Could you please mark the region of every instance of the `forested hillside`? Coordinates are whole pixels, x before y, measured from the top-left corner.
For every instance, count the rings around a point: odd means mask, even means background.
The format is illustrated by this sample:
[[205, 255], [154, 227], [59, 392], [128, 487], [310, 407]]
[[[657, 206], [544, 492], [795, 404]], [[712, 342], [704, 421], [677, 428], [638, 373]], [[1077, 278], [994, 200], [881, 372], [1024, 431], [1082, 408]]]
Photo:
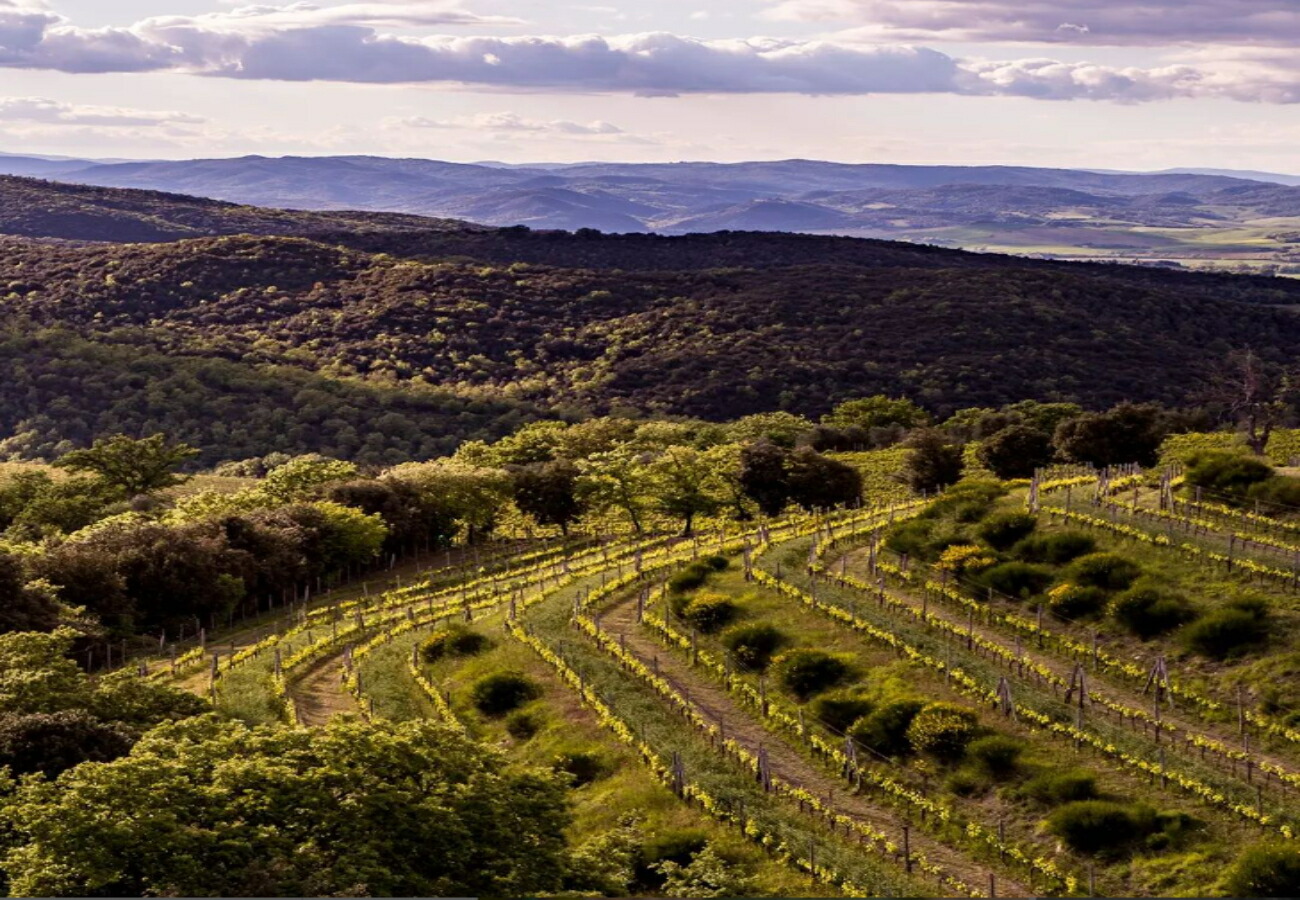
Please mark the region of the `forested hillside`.
[[[1130, 268], [1049, 263], [874, 241], [734, 233], [676, 238], [496, 230], [409, 218], [268, 212], [142, 192], [75, 189], [10, 178], [0, 188], [10, 230], [17, 216], [43, 221], [47, 237], [116, 236], [116, 244], [6, 238], [0, 246], [0, 298], [8, 331], [0, 364], [7, 388], [0, 398], [0, 436], [5, 455], [46, 457], [101, 432], [165, 430], [202, 448], [207, 463], [273, 452], [319, 451], [371, 463], [388, 463], [447, 450], [462, 439], [500, 435], [541, 412], [573, 417], [609, 411], [718, 418], [781, 408], [819, 414], [849, 397], [885, 392], [913, 397], [937, 414], [1034, 398], [1100, 406], [1122, 401], [1194, 402], [1211, 365], [1235, 348], [1251, 346], [1265, 359], [1281, 360], [1300, 344], [1300, 284], [1281, 279], [1210, 277]], [[210, 235], [169, 242], [123, 243], [151, 227], [155, 238], [183, 227]], [[74, 223], [40, 213], [67, 205], [76, 208]]]

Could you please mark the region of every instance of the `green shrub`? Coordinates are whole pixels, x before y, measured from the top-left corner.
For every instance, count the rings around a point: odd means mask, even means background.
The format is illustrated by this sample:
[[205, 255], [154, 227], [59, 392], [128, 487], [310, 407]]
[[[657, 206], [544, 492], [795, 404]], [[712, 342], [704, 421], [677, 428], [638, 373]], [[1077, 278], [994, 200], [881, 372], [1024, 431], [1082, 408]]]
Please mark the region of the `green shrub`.
[[706, 566], [713, 571], [724, 571], [729, 567], [730, 563], [727, 557], [720, 555], [710, 555], [712, 556], [703, 557], [699, 562]]
[[1285, 507], [1300, 508], [1300, 478], [1277, 476], [1252, 486], [1249, 490], [1247, 495], [1250, 500]]
[[1069, 567], [1068, 573], [1071, 580], [1082, 586], [1090, 586], [1109, 591], [1123, 591], [1132, 586], [1142, 574], [1140, 566], [1128, 559], [1114, 553], [1091, 553], [1077, 559]]
[[1064, 619], [1071, 620], [1091, 618], [1103, 612], [1107, 605], [1109, 597], [1103, 589], [1072, 584], [1063, 584], [1049, 591], [1048, 596], [1049, 608], [1057, 615]]
[[525, 710], [516, 710], [508, 715], [505, 721], [505, 728], [512, 738], [521, 742], [529, 740], [537, 734], [541, 727], [542, 723], [539, 717]]
[[647, 837], [641, 848], [636, 867], [636, 883], [651, 890], [645, 892], [657, 892], [663, 885], [664, 877], [657, 867], [664, 862], [671, 862], [686, 867], [708, 844], [708, 836], [702, 831], [691, 829], [679, 829], [660, 832]]
[[1240, 655], [1248, 650], [1265, 642], [1268, 635], [1268, 607], [1261, 602], [1246, 601], [1212, 611], [1191, 624], [1183, 633], [1183, 638], [1190, 649], [1204, 656], [1220, 660]]
[[1232, 897], [1265, 898], [1300, 898], [1300, 854], [1293, 843], [1278, 843], [1253, 846], [1245, 850], [1238, 858], [1228, 872], [1224, 884], [1226, 895]]
[[762, 671], [767, 669], [775, 652], [787, 642], [785, 635], [774, 626], [764, 623], [756, 623], [733, 627], [723, 634], [722, 642], [741, 666], [752, 671]]
[[997, 781], [1007, 780], [1018, 771], [1019, 759], [1025, 748], [1024, 743], [1017, 739], [1002, 735], [991, 735], [973, 740], [966, 749], [967, 758], [976, 770]]
[[733, 602], [723, 595], [710, 593], [700, 593], [685, 607], [681, 614], [682, 618], [693, 627], [707, 634], [715, 632], [731, 623], [738, 616], [739, 609]]
[[1149, 808], [1100, 800], [1085, 800], [1064, 804], [1051, 813], [1047, 820], [1047, 829], [1075, 851], [1095, 855], [1119, 855], [1155, 829], [1155, 814]]
[[850, 735], [855, 741], [883, 756], [898, 757], [908, 754], [912, 749], [907, 737], [907, 731], [914, 718], [925, 706], [924, 702], [913, 700], [897, 700], [879, 707], [870, 714], [854, 723], [849, 730]]
[[1196, 455], [1192, 460], [1186, 472], [1186, 484], [1228, 494], [1245, 494], [1253, 485], [1266, 481], [1275, 474], [1273, 467], [1265, 461], [1245, 454], [1217, 451], [1212, 451]]
[[1062, 771], [1050, 771], [1037, 775], [1025, 783], [1023, 790], [1025, 796], [1049, 806], [1057, 806], [1072, 802], [1096, 799], [1098, 795], [1095, 774], [1080, 770], [1069, 769]]
[[1035, 516], [1023, 512], [1000, 514], [989, 519], [979, 530], [980, 537], [993, 548], [1002, 551], [1008, 550], [1033, 532], [1038, 524]]
[[683, 593], [692, 591], [704, 585], [710, 575], [714, 570], [710, 567], [700, 562], [695, 562], [670, 578], [667, 583], [670, 590], [675, 593]]
[[817, 698], [811, 705], [811, 714], [817, 720], [826, 724], [837, 733], [846, 733], [857, 720], [871, 713], [874, 705], [871, 701], [862, 696], [847, 692], [840, 692]]
[[521, 673], [513, 671], [505, 671], [486, 676], [476, 681], [471, 690], [471, 696], [474, 706], [483, 714], [490, 717], [501, 717], [526, 703], [541, 696], [541, 689], [532, 681]]
[[428, 663], [436, 662], [445, 657], [463, 657], [477, 655], [491, 648], [492, 642], [488, 637], [463, 625], [455, 625], [431, 635], [421, 646], [421, 656]]
[[608, 774], [609, 765], [599, 753], [585, 751], [574, 751], [560, 754], [556, 757], [553, 767], [556, 771], [566, 774], [570, 777], [572, 787], [579, 788], [591, 783]]
[[906, 732], [907, 739], [914, 750], [931, 755], [948, 762], [961, 759], [971, 741], [975, 739], [979, 725], [976, 713], [971, 709], [954, 704], [940, 702], [927, 705], [913, 718]]
[[931, 536], [934, 526], [934, 522], [924, 519], [914, 519], [894, 526], [886, 536], [885, 546], [893, 552], [919, 558], [925, 558], [929, 548]]
[[801, 700], [806, 700], [843, 682], [850, 673], [849, 664], [842, 658], [817, 649], [799, 648], [783, 653], [773, 661], [774, 671], [781, 685]]
[[1041, 566], [1018, 561], [1013, 561], [1000, 564], [987, 569], [978, 575], [978, 581], [983, 585], [999, 593], [1013, 598], [1026, 599], [1042, 593], [1051, 585], [1055, 577], [1052, 571]]
[[986, 792], [989, 786], [988, 781], [977, 772], [961, 769], [949, 776], [945, 783], [946, 790], [959, 797], [970, 797], [980, 795]]
[[1110, 608], [1110, 618], [1144, 641], [1166, 633], [1194, 619], [1197, 612], [1185, 598], [1165, 592], [1153, 586], [1140, 585], [1114, 598]]
[[1065, 531], [1032, 535], [1015, 546], [1012, 551], [1014, 555], [1025, 561], [1062, 565], [1094, 552], [1096, 548], [1096, 541], [1090, 536], [1081, 532]]

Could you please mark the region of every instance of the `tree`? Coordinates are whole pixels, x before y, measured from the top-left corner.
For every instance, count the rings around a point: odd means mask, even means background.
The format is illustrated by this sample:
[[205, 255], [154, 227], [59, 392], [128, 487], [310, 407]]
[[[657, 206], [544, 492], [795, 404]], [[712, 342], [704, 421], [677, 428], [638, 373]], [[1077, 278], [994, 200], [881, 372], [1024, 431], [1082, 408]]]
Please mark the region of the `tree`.
[[514, 500], [519, 509], [532, 517], [541, 525], [558, 526], [567, 537], [569, 526], [581, 516], [586, 507], [585, 502], [578, 496], [577, 485], [580, 472], [575, 464], [566, 459], [518, 467], [514, 472]]
[[52, 591], [29, 585], [24, 574], [22, 561], [13, 555], [0, 550], [0, 632], [45, 631], [53, 630], [67, 615], [68, 610], [57, 601]]
[[598, 454], [578, 463], [582, 476], [578, 486], [582, 497], [593, 508], [600, 511], [617, 510], [626, 514], [635, 532], [640, 535], [644, 530], [644, 518], [648, 503], [651, 480], [648, 465], [649, 455], [626, 446]]
[[151, 493], [183, 483], [186, 479], [176, 474], [177, 467], [200, 454], [197, 449], [184, 443], [171, 444], [164, 434], [156, 434], [144, 439], [135, 439], [119, 434], [111, 437], [96, 440], [91, 448], [73, 451], [60, 458], [54, 465], [72, 471], [89, 472], [117, 488], [127, 497]]
[[319, 730], [259, 728], [203, 717], [154, 729], [121, 760], [79, 766], [52, 783], [26, 782], [6, 802], [3, 815], [12, 848], [0, 865], [10, 875], [10, 890], [17, 896], [518, 896], [558, 891], [565, 871], [564, 833], [569, 821], [563, 784], [552, 772], [508, 770], [502, 755], [445, 727], [427, 722], [357, 724], [336, 722]]
[[814, 423], [805, 417], [786, 412], [773, 412], [746, 416], [732, 423], [727, 429], [732, 440], [742, 443], [750, 443], [758, 441], [767, 441], [784, 448], [793, 448], [800, 437], [814, 428]]
[[1231, 353], [1217, 369], [1205, 394], [1205, 401], [1243, 431], [1248, 445], [1256, 456], [1263, 456], [1274, 431], [1294, 415], [1296, 402], [1300, 397], [1300, 374], [1296, 370], [1269, 364], [1250, 349]]
[[325, 486], [355, 478], [358, 471], [354, 464], [314, 454], [296, 457], [271, 470], [259, 485], [260, 490], [279, 502], [286, 502], [305, 499], [317, 494]]
[[790, 499], [807, 510], [813, 511], [852, 506], [861, 500], [863, 487], [861, 474], [854, 467], [824, 456], [809, 448], [801, 448], [790, 454], [788, 462], [788, 479]]
[[1135, 463], [1147, 467], [1155, 465], [1158, 460], [1160, 446], [1169, 433], [1164, 413], [1160, 407], [1148, 404], [1140, 405], [1124, 403], [1104, 413], [1086, 413], [1060, 423], [1052, 440], [1058, 453], [1069, 460], [1099, 467]]
[[83, 711], [65, 710], [57, 713], [34, 713], [23, 715], [0, 715], [0, 769], [7, 767], [16, 775], [40, 773], [49, 778], [56, 777], [66, 770], [87, 761], [107, 762], [125, 755], [135, 742], [135, 735], [121, 725], [107, 723]]
[[775, 444], [768, 441], [761, 441], [747, 447], [742, 451], [739, 481], [746, 495], [754, 501], [765, 516], [777, 516], [783, 511], [790, 499], [789, 474], [787, 468], [788, 454]]
[[662, 513], [683, 520], [682, 535], [692, 535], [695, 518], [713, 514], [723, 505], [723, 489], [720, 476], [708, 457], [699, 451], [685, 447], [669, 447], [648, 465], [649, 493]]
[[961, 479], [964, 467], [962, 446], [951, 443], [943, 433], [935, 429], [923, 429], [913, 433], [904, 446], [909, 450], [904, 465], [904, 474], [908, 484], [917, 492], [933, 493], [955, 484]]
[[840, 404], [822, 418], [822, 423], [831, 427], [843, 429], [850, 428], [870, 429], [897, 426], [907, 429], [917, 428], [929, 424], [930, 418], [926, 412], [910, 400], [903, 398], [890, 398], [884, 395], [876, 395], [868, 398], [850, 400]]
[[453, 458], [424, 463], [411, 463], [398, 466], [389, 472], [387, 477], [401, 480], [415, 486], [420, 492], [426, 505], [423, 514], [430, 515], [438, 510], [463, 525], [470, 544], [491, 533], [512, 492], [512, 479], [506, 470], [469, 464]]
[[1013, 425], [994, 434], [981, 444], [978, 453], [981, 463], [1002, 479], [1030, 478], [1036, 470], [1051, 463], [1054, 455], [1051, 436], [1047, 433], [1027, 425]]

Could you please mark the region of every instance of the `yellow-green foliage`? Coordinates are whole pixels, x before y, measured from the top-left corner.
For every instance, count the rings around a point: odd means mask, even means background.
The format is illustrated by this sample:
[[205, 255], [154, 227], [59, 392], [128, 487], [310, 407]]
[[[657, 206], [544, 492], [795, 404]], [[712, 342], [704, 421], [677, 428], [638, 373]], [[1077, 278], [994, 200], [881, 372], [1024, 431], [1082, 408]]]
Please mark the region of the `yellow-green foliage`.
[[1245, 450], [1246, 446], [1241, 436], [1232, 432], [1212, 432], [1210, 433], [1189, 433], [1172, 435], [1165, 440], [1160, 449], [1160, 459], [1162, 464], [1186, 463], [1192, 457], [1205, 451], [1238, 449]]
[[903, 448], [892, 448], [883, 450], [835, 453], [827, 454], [832, 458], [857, 468], [863, 479], [864, 496], [866, 503], [874, 503], [906, 500], [913, 496], [913, 492], [901, 478], [906, 458], [909, 451]]
[[1278, 465], [1289, 465], [1292, 459], [1300, 458], [1300, 429], [1290, 429], [1276, 431], [1271, 438], [1267, 448], [1267, 454], [1271, 461]]

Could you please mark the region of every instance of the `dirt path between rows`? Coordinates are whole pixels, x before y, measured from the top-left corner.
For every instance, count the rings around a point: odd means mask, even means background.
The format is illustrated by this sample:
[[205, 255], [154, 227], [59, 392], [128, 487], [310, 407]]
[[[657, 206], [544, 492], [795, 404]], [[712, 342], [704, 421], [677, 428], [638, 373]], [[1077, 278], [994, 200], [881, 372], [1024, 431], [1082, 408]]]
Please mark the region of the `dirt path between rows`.
[[343, 686], [342, 679], [343, 652], [324, 658], [309, 668], [289, 685], [288, 693], [296, 707], [299, 723], [308, 727], [322, 727], [337, 715], [358, 713], [358, 708], [355, 699]]
[[[802, 787], [819, 797], [833, 797], [833, 811], [863, 822], [901, 843], [902, 817], [891, 809], [872, 804], [864, 797], [854, 795], [848, 785], [827, 773], [784, 740], [766, 730], [749, 712], [735, 702], [726, 689], [656, 642], [636, 621], [635, 597], [628, 597], [605, 611], [601, 618], [602, 629], [626, 642], [627, 651], [649, 666], [657, 657], [659, 674], [690, 699], [691, 704], [710, 721], [723, 724], [727, 735], [755, 754], [760, 747], [766, 749], [771, 775], [787, 783]], [[912, 850], [977, 890], [987, 889], [989, 867], [932, 838], [924, 832], [914, 828], [910, 840]], [[997, 875], [998, 896], [1017, 897], [1034, 896], [1025, 886]]]

